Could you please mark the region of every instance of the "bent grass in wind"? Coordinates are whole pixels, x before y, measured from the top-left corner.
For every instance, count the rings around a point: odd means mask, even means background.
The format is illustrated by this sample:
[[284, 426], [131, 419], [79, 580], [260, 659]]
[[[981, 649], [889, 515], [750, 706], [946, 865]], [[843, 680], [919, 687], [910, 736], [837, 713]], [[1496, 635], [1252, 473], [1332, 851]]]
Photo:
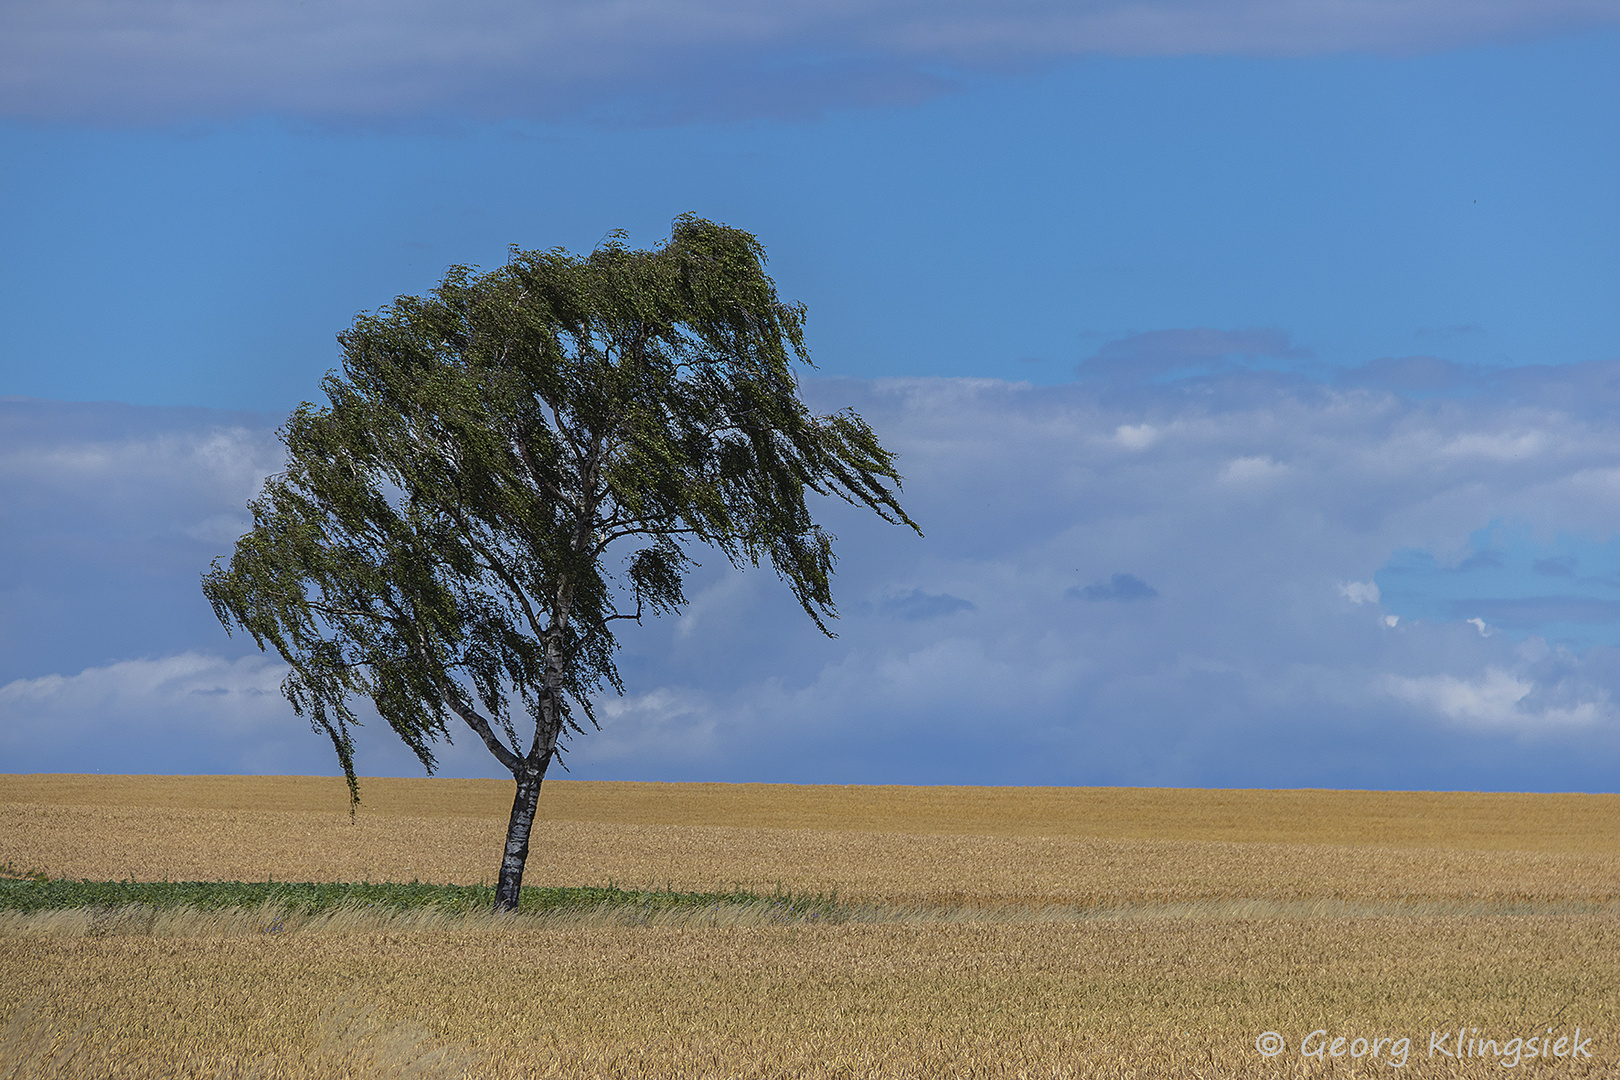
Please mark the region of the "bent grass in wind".
[[[1423, 1057], [1429, 1032], [1466, 1026], [1503, 1039], [1551, 1028], [1593, 1039], [1594, 1061], [1537, 1062], [1538, 1076], [1612, 1076], [1620, 1065], [1620, 799], [1610, 796], [799, 788], [740, 785], [557, 785], [544, 881], [581, 883], [533, 892], [517, 914], [492, 916], [469, 860], [505, 808], [479, 804], [475, 782], [373, 781], [378, 797], [353, 826], [319, 781], [267, 778], [0, 778], [0, 855], [13, 875], [0, 898], [0, 1076], [191, 1077], [1082, 1077], [1503, 1076], [1500, 1062]], [[1414, 1049], [1403, 1069], [1301, 1057], [1299, 1039], [1324, 1027], [1335, 1034], [1410, 1038]], [[1262, 1059], [1256, 1036], [1279, 1031], [1291, 1052]], [[239, 876], [253, 857], [271, 882], [195, 881]], [[657, 888], [587, 887], [591, 879], [663, 883]]]

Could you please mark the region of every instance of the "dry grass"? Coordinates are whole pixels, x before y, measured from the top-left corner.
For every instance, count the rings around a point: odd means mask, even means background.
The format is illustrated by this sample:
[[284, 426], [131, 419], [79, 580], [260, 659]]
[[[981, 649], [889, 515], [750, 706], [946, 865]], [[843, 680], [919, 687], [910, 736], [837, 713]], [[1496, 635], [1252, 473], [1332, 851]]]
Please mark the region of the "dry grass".
[[[1569, 903], [1614, 900], [1620, 876], [1620, 797], [1604, 795], [1508, 795], [1336, 792], [1222, 792], [1122, 789], [823, 788], [786, 785], [618, 784], [567, 781], [547, 784], [526, 880], [551, 885], [669, 886], [693, 891], [738, 886], [758, 891], [831, 892], [856, 902], [920, 905], [1113, 905], [1242, 899]], [[361, 791], [368, 801], [351, 824], [340, 779], [245, 777], [165, 778], [0, 776], [0, 859], [73, 878], [157, 880], [404, 880], [472, 884], [492, 879], [510, 805], [510, 785], [496, 781], [366, 780]]]
[[[539, 811], [540, 821], [669, 826], [722, 825], [749, 828], [1016, 837], [1199, 840], [1620, 855], [1620, 794], [1221, 790], [1118, 788], [1019, 788], [596, 782], [547, 780]], [[235, 811], [348, 812], [347, 788], [341, 779], [312, 777], [31, 775], [0, 774], [0, 803]], [[371, 778], [363, 780], [360, 816], [505, 819], [513, 799], [510, 780]]]
[[[355, 933], [189, 939], [138, 937], [12, 939], [5, 952], [0, 1007], [10, 1013], [26, 1002], [51, 1031], [80, 1032], [79, 1057], [104, 1076], [217, 1075], [333, 1076], [331, 1038], [317, 1021], [336, 1001], [371, 1010], [376, 1029], [424, 1051], [449, 1050], [469, 1074], [481, 1077], [938, 1076], [1284, 1076], [1298, 1071], [1298, 1056], [1267, 1063], [1252, 1048], [1261, 1031], [1283, 1031], [1292, 1042], [1317, 1027], [1353, 1035], [1408, 1036], [1419, 1046], [1402, 1075], [1454, 1075], [1422, 1055], [1430, 1032], [1464, 1024], [1503, 1039], [1552, 1027], [1596, 1036], [1590, 1069], [1560, 1062], [1558, 1075], [1611, 1075], [1616, 1062], [1615, 919], [1480, 919], [1173, 920], [778, 928], [564, 928], [382, 934]], [[1500, 1074], [1478, 1062], [1462, 1075]]]
[[[531, 883], [786, 886], [867, 903], [865, 922], [774, 926], [765, 910], [673, 912], [640, 926], [623, 910], [526, 919], [342, 912], [275, 924], [273, 912], [73, 912], [0, 921], [0, 1080], [41, 1077], [1047, 1077], [1503, 1076], [1500, 1062], [1425, 1056], [1430, 1033], [1465, 1026], [1497, 1040], [1580, 1027], [1594, 1058], [1524, 1064], [1541, 1076], [1620, 1076], [1620, 800], [1613, 796], [853, 788], [556, 783], [543, 796], [547, 825], [529, 865]], [[474, 882], [491, 875], [511, 794], [493, 781], [365, 781], [367, 805], [350, 825], [341, 779], [0, 777], [0, 861], [88, 878], [399, 879]], [[1297, 1040], [1318, 1027], [1336, 1034], [1412, 1039], [1407, 1067], [1300, 1058]], [[1254, 1039], [1270, 1029], [1290, 1040], [1283, 1056], [1261, 1059]]]

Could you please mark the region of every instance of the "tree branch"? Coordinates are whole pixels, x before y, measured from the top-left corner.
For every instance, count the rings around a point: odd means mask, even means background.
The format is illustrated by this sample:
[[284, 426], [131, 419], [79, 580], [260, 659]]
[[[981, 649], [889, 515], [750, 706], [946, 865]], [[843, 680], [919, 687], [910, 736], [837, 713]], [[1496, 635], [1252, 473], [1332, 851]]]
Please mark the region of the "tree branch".
[[449, 705], [479, 736], [490, 751], [500, 763], [516, 776], [522, 765], [521, 759], [496, 736], [488, 720], [453, 694], [446, 694], [445, 699]]
[[531, 481], [551, 496], [577, 514], [581, 511], [578, 504], [567, 494], [546, 478], [533, 456], [532, 450], [526, 442], [517, 442], [518, 455]]
[[618, 612], [615, 607], [613, 614], [604, 616], [602, 621], [632, 620], [640, 624], [642, 619], [644, 604], [638, 590], [636, 611], [633, 615]]
[[387, 615], [369, 611], [336, 607], [321, 601], [313, 600], [306, 600], [305, 604], [311, 609], [327, 617], [338, 617], [359, 618], [377, 622], [383, 622], [393, 625], [394, 621]]
[[660, 528], [644, 524], [637, 524], [633, 521], [624, 521], [619, 524], [635, 525], [635, 527], [621, 528], [610, 532], [603, 536], [594, 547], [594, 553], [599, 554], [617, 539], [633, 535], [656, 536], [695, 535], [699, 530], [689, 527]]
[[507, 568], [477, 539], [475, 530], [462, 514], [459, 507], [446, 507], [461, 528], [466, 541], [484, 561], [486, 568], [500, 579], [520, 603], [525, 618], [537, 639], [543, 637], [544, 632], [532, 607], [527, 594]]

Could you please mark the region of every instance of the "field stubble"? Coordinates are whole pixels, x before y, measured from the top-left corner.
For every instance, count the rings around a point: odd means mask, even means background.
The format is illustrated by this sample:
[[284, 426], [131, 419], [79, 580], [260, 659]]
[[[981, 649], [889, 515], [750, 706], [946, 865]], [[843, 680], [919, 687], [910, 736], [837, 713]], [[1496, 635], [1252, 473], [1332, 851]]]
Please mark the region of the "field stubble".
[[[548, 884], [639, 884], [831, 891], [874, 915], [838, 925], [772, 925], [765, 912], [689, 913], [634, 926], [620, 915], [577, 913], [548, 922], [349, 913], [274, 926], [269, 913], [126, 916], [81, 912], [0, 924], [0, 1012], [10, 1023], [0, 1055], [0, 1076], [642, 1076], [657, 1077], [1502, 1075], [1500, 1062], [1426, 1057], [1430, 1032], [1466, 1026], [1500, 1039], [1581, 1026], [1594, 1058], [1535, 1063], [1538, 1075], [1612, 1075], [1620, 1065], [1619, 996], [1620, 800], [1612, 796], [1494, 796], [1316, 792], [1181, 792], [566, 784], [548, 785], [528, 880]], [[493, 781], [364, 781], [367, 802], [350, 825], [341, 779], [0, 777], [0, 859], [65, 877], [159, 879], [420, 880], [472, 883], [490, 877], [510, 795]], [[1300, 1057], [1297, 1040], [1319, 1027], [1349, 1037], [1410, 1037], [1407, 1066]], [[1254, 1039], [1268, 1029], [1289, 1039], [1284, 1055], [1260, 1058]]]

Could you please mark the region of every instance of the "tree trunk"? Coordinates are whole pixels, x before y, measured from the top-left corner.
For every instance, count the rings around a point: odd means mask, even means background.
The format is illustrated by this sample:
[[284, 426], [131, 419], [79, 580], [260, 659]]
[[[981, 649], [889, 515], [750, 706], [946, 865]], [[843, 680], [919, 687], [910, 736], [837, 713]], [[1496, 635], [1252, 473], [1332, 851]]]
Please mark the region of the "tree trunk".
[[568, 577], [564, 575], [559, 585], [557, 603], [553, 611], [551, 624], [545, 636], [545, 688], [540, 697], [534, 744], [516, 774], [517, 786], [504, 849], [494, 906], [494, 912], [516, 912], [519, 906], [522, 881], [542, 780], [554, 755], [564, 724], [562, 629], [567, 626], [572, 590]]
[[519, 777], [507, 833], [494, 905], [495, 912], [515, 912], [518, 908], [523, 875], [530, 844], [530, 837], [543, 778], [551, 756], [548, 752], [536, 763], [532, 760], [526, 761]]

